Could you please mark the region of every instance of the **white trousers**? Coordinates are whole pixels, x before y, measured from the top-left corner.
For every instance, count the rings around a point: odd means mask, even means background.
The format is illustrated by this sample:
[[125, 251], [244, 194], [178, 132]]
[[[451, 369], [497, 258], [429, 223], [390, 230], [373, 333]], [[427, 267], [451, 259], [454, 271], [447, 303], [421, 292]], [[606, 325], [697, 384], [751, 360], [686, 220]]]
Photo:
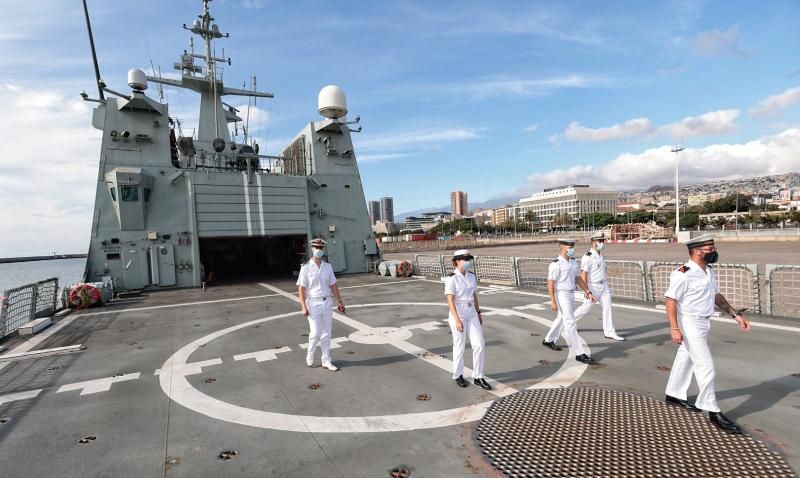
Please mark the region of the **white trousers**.
[[[602, 311], [603, 325], [604, 335], [608, 337], [616, 334], [612, 319], [612, 310], [611, 295], [610, 291], [605, 283], [589, 283], [589, 288], [593, 295], [601, 305]], [[590, 299], [584, 299], [583, 304], [576, 309], [574, 313], [576, 322], [585, 316], [590, 310], [595, 303]]]
[[310, 331], [309, 330], [308, 356], [313, 358], [317, 346], [321, 347], [321, 360], [323, 364], [330, 363], [330, 347], [333, 315], [331, 298], [326, 299], [310, 297], [306, 299], [306, 304], [309, 311], [308, 319]]
[[719, 412], [715, 391], [715, 370], [712, 356], [706, 340], [710, 329], [710, 319], [705, 317], [679, 316], [678, 321], [683, 337], [683, 342], [679, 347], [670, 374], [666, 389], [666, 394], [679, 399], [686, 400], [692, 377], [694, 375], [698, 385], [699, 391], [695, 404], [700, 409], [712, 412]]
[[554, 342], [558, 339], [562, 332], [562, 327], [566, 332], [566, 336], [573, 354], [577, 356], [585, 353], [577, 331], [577, 325], [573, 309], [574, 295], [574, 291], [568, 290], [557, 290], [555, 295], [558, 308], [558, 313], [545, 339], [548, 342]]
[[449, 320], [453, 341], [453, 380], [463, 375], [464, 363], [464, 356], [467, 336], [468, 336], [473, 355], [473, 378], [484, 378], [485, 343], [482, 329], [482, 325], [474, 308], [466, 305], [457, 303], [456, 308], [463, 326], [463, 332], [459, 332], [456, 328], [455, 318], [450, 313]]

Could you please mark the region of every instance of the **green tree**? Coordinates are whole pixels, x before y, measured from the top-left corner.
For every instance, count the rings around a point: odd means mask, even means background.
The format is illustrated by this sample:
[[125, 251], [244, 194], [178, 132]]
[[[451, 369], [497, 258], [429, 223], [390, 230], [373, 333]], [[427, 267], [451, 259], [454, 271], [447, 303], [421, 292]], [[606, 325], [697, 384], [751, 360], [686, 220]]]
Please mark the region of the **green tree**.
[[573, 220], [572, 216], [565, 212], [561, 212], [556, 214], [553, 218], [552, 223], [553, 227], [560, 228], [565, 228], [569, 227], [573, 225]]
[[688, 228], [696, 228], [700, 223], [700, 219], [699, 215], [694, 213], [689, 213], [691, 214], [686, 214], [681, 216], [681, 226]]
[[534, 223], [538, 223], [539, 222], [538, 217], [533, 211], [529, 210], [527, 211], [526, 211], [524, 215], [524, 219], [528, 225], [530, 231], [533, 232], [534, 227]]
[[738, 211], [748, 211], [753, 204], [753, 197], [741, 194], [732, 194], [713, 201], [706, 202], [702, 207], [702, 213], [706, 214], [711, 213], [727, 213], [736, 211], [738, 206]]
[[616, 219], [615, 215], [605, 212], [593, 212], [595, 213], [590, 213], [583, 216], [578, 220], [578, 224], [585, 225], [588, 227], [601, 228], [611, 224], [615, 223]]

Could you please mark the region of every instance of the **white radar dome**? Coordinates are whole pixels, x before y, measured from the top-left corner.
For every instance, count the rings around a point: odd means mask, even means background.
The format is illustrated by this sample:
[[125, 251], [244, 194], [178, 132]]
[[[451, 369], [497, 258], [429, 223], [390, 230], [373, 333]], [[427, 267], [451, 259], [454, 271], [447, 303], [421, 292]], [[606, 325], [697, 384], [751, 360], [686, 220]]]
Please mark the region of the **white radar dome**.
[[137, 90], [146, 90], [148, 87], [146, 74], [140, 69], [135, 68], [129, 70], [128, 75], [128, 84], [132, 89]]
[[346, 98], [342, 89], [334, 85], [328, 85], [322, 88], [318, 96], [318, 111], [323, 117], [335, 119], [341, 118], [347, 114]]

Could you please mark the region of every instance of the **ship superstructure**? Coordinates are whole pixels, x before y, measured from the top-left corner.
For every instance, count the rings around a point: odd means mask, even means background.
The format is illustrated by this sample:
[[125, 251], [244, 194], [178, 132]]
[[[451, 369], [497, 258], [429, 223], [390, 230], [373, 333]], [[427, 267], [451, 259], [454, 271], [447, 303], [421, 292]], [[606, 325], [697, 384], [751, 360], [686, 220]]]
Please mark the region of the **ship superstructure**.
[[[203, 0], [203, 13], [186, 29], [203, 42], [204, 53], [195, 53], [193, 41], [175, 65], [181, 76], [179, 80], [147, 75], [136, 69], [129, 71], [130, 94], [115, 92], [98, 79], [100, 99], [83, 98], [100, 103], [93, 111], [92, 125], [103, 131], [94, 211], [85, 280], [91, 282], [111, 277], [117, 290], [200, 286], [204, 277], [222, 280], [291, 273], [307, 258], [306, 243], [315, 236], [328, 241], [328, 259], [336, 272], [352, 273], [365, 272], [378, 251], [369, 223], [365, 199], [351, 137], [355, 123], [346, 121], [347, 108], [344, 94], [337, 86], [327, 85], [319, 94], [319, 112], [325, 119], [307, 124], [279, 156], [261, 155], [258, 143], [232, 140], [228, 125], [242, 120], [237, 109], [222, 102], [223, 96], [270, 98], [273, 94], [225, 86], [215, 65], [231, 60], [214, 56], [213, 41], [229, 36], [221, 32], [209, 10], [209, 0]], [[182, 136], [177, 119], [170, 116], [168, 105], [146, 95], [148, 81], [193, 91], [200, 95], [199, 121], [195, 136]]]

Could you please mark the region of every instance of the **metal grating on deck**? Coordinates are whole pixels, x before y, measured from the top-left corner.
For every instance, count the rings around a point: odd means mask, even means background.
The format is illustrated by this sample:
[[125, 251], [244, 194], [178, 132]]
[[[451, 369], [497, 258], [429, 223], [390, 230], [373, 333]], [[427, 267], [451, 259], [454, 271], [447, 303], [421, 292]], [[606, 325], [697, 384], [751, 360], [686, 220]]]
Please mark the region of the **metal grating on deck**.
[[702, 414], [690, 412], [647, 397], [599, 388], [572, 388], [524, 391], [495, 401], [477, 427], [477, 441], [491, 464], [510, 477], [692, 477], [795, 477], [793, 471], [780, 456], [749, 436], [727, 434], [714, 427]]

